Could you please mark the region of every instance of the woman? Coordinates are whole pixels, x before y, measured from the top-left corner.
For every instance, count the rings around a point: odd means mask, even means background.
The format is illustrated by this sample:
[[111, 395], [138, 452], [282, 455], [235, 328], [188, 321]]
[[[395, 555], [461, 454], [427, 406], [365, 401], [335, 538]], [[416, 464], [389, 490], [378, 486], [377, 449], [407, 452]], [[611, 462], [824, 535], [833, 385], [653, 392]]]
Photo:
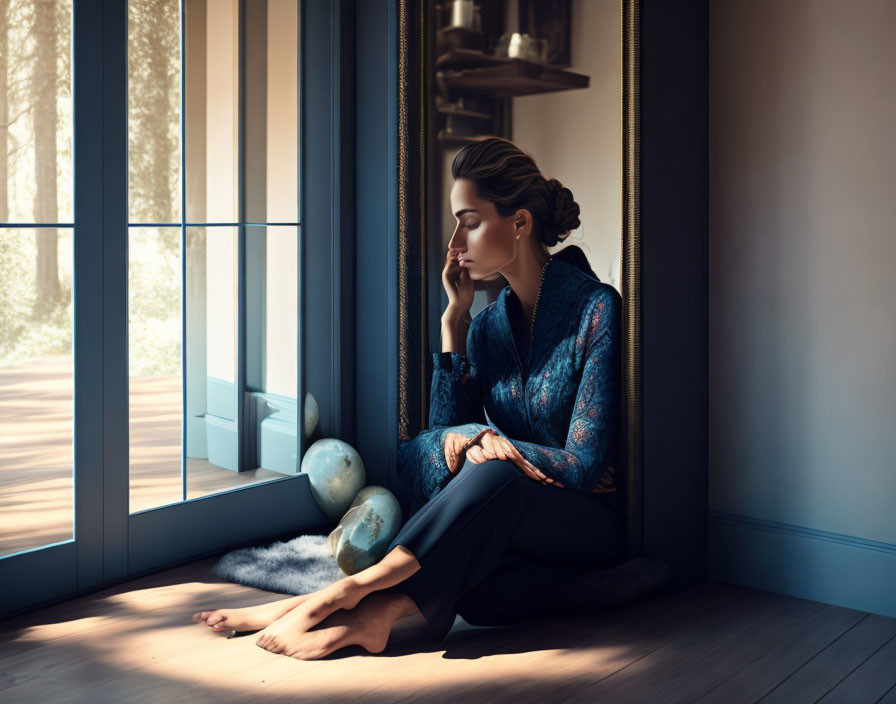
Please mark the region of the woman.
[[[552, 257], [547, 250], [579, 226], [579, 206], [556, 179], [545, 180], [532, 158], [506, 139], [488, 138], [467, 145], [453, 160], [451, 204], [457, 220], [442, 278], [450, 301], [442, 317], [442, 352], [435, 353], [429, 427], [399, 449], [399, 477], [410, 485], [413, 496], [412, 513], [379, 563], [316, 592], [253, 607], [200, 612], [192, 617], [218, 631], [261, 630], [255, 643], [269, 650], [303, 659], [316, 659], [352, 643], [381, 653], [396, 620], [420, 612], [439, 640], [449, 631], [457, 613], [474, 625], [507, 625], [568, 607], [588, 605], [579, 576], [584, 568], [617, 564], [624, 556], [624, 518], [614, 487], [618, 445], [621, 296], [597, 278], [580, 249], [570, 246]], [[474, 281], [500, 276], [509, 282], [496, 301], [471, 320]]]

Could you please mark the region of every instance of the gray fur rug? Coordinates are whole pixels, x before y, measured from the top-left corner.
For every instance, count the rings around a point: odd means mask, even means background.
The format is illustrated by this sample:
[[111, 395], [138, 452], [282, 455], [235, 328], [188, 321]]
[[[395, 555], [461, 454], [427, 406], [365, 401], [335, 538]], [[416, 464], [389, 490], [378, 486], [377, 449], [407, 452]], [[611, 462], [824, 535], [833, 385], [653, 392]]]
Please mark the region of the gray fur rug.
[[307, 594], [321, 589], [346, 576], [339, 567], [329, 547], [327, 535], [303, 535], [286, 542], [277, 542], [268, 546], [237, 549], [226, 554], [212, 567], [212, 574], [228, 581], [279, 593], [293, 595]]

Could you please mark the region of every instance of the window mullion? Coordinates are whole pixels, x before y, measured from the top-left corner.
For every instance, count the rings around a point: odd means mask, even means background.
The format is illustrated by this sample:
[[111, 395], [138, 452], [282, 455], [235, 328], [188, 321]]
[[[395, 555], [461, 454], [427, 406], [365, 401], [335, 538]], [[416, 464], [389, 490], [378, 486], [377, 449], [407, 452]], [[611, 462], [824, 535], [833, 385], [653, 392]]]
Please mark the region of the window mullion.
[[[101, 176], [82, 174], [81, 182], [101, 182], [102, 224], [102, 259], [96, 265], [102, 269], [102, 331], [103, 485], [102, 506], [103, 528], [103, 582], [128, 576], [129, 438], [128, 281], [128, 240], [127, 23], [127, 3], [105, 0], [102, 4], [102, 91], [101, 106], [102, 154]], [[94, 102], [92, 114], [97, 110]]]
[[238, 0], [238, 65], [237, 98], [238, 132], [237, 163], [237, 197], [238, 217], [237, 332], [236, 409], [238, 470], [243, 471], [254, 468], [254, 463], [246, 451], [253, 444], [248, 441], [249, 429], [246, 422], [246, 234], [246, 151], [245, 147], [246, 117], [245, 99], [246, 93], [245, 69], [246, 63], [246, 0]]

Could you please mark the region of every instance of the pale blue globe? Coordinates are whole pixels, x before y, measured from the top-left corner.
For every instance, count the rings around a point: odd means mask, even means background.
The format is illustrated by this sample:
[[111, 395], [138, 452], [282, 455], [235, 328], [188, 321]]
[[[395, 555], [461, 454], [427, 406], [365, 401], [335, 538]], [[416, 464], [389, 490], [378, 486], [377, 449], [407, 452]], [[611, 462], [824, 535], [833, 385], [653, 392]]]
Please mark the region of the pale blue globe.
[[306, 393], [304, 408], [304, 424], [305, 440], [309, 439], [316, 429], [319, 422], [319, 408], [315, 397], [310, 393]]
[[321, 509], [328, 517], [337, 520], [342, 517], [366, 482], [365, 469], [359, 453], [349, 444], [341, 440], [333, 438], [325, 438], [317, 441], [308, 448], [302, 460], [301, 471], [309, 476], [312, 494]]
[[352, 575], [380, 561], [401, 526], [402, 514], [399, 502], [392, 492], [382, 486], [372, 485], [362, 489], [336, 527], [329, 536], [329, 544], [340, 568], [346, 575]]

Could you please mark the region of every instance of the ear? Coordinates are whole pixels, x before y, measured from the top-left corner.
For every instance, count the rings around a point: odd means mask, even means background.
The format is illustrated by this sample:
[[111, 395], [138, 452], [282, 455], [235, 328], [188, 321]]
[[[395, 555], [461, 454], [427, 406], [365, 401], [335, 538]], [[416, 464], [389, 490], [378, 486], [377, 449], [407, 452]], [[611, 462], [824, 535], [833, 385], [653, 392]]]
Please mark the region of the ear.
[[531, 232], [531, 212], [527, 209], [521, 209], [515, 212], [514, 226], [516, 230], [516, 240], [521, 236]]

